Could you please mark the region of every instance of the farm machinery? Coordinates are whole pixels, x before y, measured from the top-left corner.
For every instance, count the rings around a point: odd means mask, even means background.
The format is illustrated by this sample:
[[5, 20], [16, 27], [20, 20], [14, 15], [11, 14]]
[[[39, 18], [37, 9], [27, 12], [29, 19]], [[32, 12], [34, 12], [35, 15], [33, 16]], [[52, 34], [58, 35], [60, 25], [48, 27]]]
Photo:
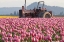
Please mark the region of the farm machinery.
[[[34, 18], [39, 18], [37, 17], [44, 18], [51, 18], [52, 16], [52, 11], [47, 11], [46, 7], [45, 9], [44, 6], [44, 1], [39, 1], [37, 7], [38, 8], [35, 8], [31, 10], [32, 9], [28, 10], [26, 8], [26, 0], [25, 1], [25, 6], [22, 6], [22, 9], [19, 10], [19, 18], [26, 17], [24, 18], [28, 17], [31, 18], [29, 17]], [[43, 2], [42, 7], [39, 7], [39, 6], [41, 2]]]

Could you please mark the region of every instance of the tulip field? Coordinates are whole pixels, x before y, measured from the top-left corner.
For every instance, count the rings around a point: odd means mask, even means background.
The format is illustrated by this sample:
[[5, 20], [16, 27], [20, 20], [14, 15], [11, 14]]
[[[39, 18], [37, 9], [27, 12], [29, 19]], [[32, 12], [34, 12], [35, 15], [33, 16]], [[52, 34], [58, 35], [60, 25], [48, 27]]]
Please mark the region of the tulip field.
[[0, 18], [18, 18], [20, 16], [0, 16]]
[[56, 42], [54, 41], [60, 42], [64, 42], [64, 18], [1, 18], [0, 21], [0, 42]]

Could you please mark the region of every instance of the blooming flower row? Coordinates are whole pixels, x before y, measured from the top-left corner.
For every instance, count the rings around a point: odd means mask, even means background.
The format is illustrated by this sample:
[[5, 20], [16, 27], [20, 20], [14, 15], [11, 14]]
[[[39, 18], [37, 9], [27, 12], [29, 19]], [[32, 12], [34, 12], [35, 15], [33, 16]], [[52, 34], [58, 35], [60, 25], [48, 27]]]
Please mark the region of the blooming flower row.
[[51, 41], [49, 42], [56, 41], [64, 42], [64, 18], [16, 18], [12, 19], [14, 18], [11, 18], [7, 19], [0, 19], [0, 41], [5, 42], [44, 42], [49, 41], [47, 42]]

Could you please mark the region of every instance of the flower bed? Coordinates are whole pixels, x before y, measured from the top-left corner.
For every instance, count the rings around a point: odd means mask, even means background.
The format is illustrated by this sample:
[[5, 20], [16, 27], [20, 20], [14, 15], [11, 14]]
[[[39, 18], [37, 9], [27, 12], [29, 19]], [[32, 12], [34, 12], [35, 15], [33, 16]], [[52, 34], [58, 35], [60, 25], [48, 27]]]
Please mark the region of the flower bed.
[[12, 19], [14, 18], [11, 18], [7, 19], [0, 19], [0, 42], [50, 42], [55, 41], [64, 42], [64, 18], [16, 18]]

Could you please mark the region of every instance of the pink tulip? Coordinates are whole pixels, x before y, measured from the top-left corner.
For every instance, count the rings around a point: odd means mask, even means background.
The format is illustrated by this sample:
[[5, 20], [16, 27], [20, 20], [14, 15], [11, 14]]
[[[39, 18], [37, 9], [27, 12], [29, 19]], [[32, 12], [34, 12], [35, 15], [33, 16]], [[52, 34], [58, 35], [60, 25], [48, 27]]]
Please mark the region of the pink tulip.
[[[56, 39], [59, 39], [61, 37], [62, 39], [61, 39], [61, 42], [64, 42], [63, 36], [64, 36], [64, 18], [7, 18], [7, 19], [4, 19], [4, 18], [0, 19], [0, 30], [2, 31], [0, 33], [2, 35], [2, 40], [6, 41], [6, 42], [10, 41], [10, 42], [20, 42], [21, 40], [24, 41], [24, 39], [28, 40], [28, 38], [30, 38], [31, 37], [32, 42], [39, 42], [39, 40], [48, 40], [48, 41], [52, 41], [52, 37], [53, 35], [57, 35], [55, 36]], [[59, 32], [60, 37], [58, 36], [57, 32]], [[37, 24], [37, 27], [36, 27]], [[60, 32], [59, 31], [60, 31]]]
[[57, 39], [61, 38], [57, 35], [54, 37]]

